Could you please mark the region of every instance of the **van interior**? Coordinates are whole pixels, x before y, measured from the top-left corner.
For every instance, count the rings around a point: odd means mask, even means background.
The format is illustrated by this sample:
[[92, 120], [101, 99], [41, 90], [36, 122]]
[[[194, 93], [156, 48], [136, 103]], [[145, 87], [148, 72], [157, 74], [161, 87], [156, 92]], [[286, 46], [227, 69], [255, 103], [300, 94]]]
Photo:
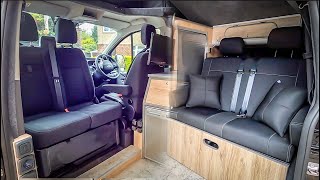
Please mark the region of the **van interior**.
[[310, 180], [319, 178], [319, 46], [319, 1], [174, 1], [170, 0], [154, 1], [107, 0], [91, 1], [42, 1], [1, 1], [1, 91], [2, 95], [1, 138], [6, 143], [2, 143], [1, 176], [8, 179], [39, 178], [129, 179], [145, 179], [274, 180]]

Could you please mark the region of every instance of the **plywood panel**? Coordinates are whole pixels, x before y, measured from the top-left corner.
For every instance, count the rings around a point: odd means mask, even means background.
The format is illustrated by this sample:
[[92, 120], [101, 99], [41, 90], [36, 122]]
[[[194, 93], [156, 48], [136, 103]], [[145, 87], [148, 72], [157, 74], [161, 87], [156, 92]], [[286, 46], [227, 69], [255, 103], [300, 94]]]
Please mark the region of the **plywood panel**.
[[131, 145], [116, 154], [103, 162], [77, 177], [78, 178], [93, 178], [99, 180], [112, 178], [119, 174], [131, 165], [141, 159], [141, 151], [140, 149], [136, 147]]
[[[169, 120], [168, 125], [168, 147], [167, 145], [168, 155], [170, 156], [197, 173], [207, 179], [220, 180], [226, 179], [227, 180], [264, 180], [285, 179], [288, 167], [286, 164], [273, 160], [247, 149], [207, 133], [184, 124], [174, 120]], [[218, 149], [214, 149], [203, 142], [204, 138], [210, 140], [220, 145]]]
[[134, 131], [134, 146], [140, 149], [141, 151], [143, 147], [143, 134], [136, 131]]
[[149, 104], [157, 105], [166, 107], [170, 107], [169, 96], [169, 95], [171, 91], [176, 89], [177, 85], [177, 82], [175, 81], [164, 80], [154, 79], [150, 79], [149, 81], [149, 85], [147, 90], [146, 103]]
[[251, 21], [235, 23], [223, 25], [215, 26], [213, 26], [212, 31], [212, 42], [209, 44], [216, 44], [222, 39], [226, 37], [236, 37], [249, 38], [264, 37], [268, 37], [269, 34], [271, 30], [277, 27], [284, 27], [297, 26], [301, 25], [301, 19], [300, 15], [292, 15], [290, 16], [285, 16], [281, 17], [264, 19]]

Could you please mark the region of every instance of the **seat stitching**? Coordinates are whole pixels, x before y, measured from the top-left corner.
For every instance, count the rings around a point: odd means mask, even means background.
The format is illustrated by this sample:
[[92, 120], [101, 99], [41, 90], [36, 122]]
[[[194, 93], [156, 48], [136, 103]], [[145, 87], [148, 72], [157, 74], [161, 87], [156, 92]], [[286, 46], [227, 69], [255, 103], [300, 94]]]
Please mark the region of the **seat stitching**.
[[305, 123], [290, 123], [290, 125], [303, 125]]
[[297, 76], [296, 74], [295, 86], [297, 86], [297, 82], [300, 71], [300, 65], [299, 63], [298, 69]]
[[218, 70], [209, 70], [209, 72], [217, 72], [230, 73], [237, 74], [237, 72], [230, 71]]
[[220, 112], [218, 113], [217, 113], [206, 118], [204, 122], [204, 129], [205, 131], [206, 123], [206, 122], [208, 119], [217, 115], [221, 113]]
[[207, 77], [205, 77], [205, 82], [203, 83], [205, 83], [204, 87], [205, 85], [205, 90], [204, 95], [205, 93], [204, 99], [204, 103], [206, 106], [206, 101], [207, 97], [206, 99], [207, 95]]
[[295, 78], [296, 76], [295, 74], [294, 76], [290, 75], [279, 74], [275, 74], [261, 73], [256, 73], [256, 75], [261, 75], [274, 76], [287, 77]]
[[210, 62], [209, 69], [207, 75], [208, 77], [211, 71], [212, 59]]
[[291, 125], [290, 123], [289, 132], [290, 140], [292, 143], [292, 130]]
[[265, 111], [270, 104], [274, 99], [277, 95], [278, 96], [279, 93], [283, 91], [281, 89], [271, 100], [264, 109], [262, 113], [262, 121], [264, 119], [264, 115]]
[[286, 161], [289, 162], [289, 158], [291, 153], [290, 153], [292, 146], [292, 144], [288, 146], [288, 149]]
[[277, 133], [273, 133], [275, 134], [272, 134], [268, 140], [267, 147], [267, 155], [269, 151], [269, 145], [271, 138]]
[[238, 118], [236, 116], [235, 118], [230, 120], [222, 125], [221, 133], [221, 137], [223, 137], [223, 130], [225, 125], [234, 120]]

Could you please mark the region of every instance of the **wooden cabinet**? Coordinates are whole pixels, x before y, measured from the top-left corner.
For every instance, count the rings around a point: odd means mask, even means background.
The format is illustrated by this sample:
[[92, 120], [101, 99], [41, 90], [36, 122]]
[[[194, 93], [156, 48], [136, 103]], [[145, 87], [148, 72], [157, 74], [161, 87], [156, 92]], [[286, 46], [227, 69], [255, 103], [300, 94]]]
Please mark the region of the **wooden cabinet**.
[[171, 91], [176, 89], [177, 85], [177, 82], [175, 81], [168, 80], [154, 79], [150, 79], [149, 82], [149, 86], [146, 97], [146, 103], [149, 104], [167, 107], [171, 107], [170, 106], [169, 96]]
[[[230, 142], [192, 127], [174, 120], [168, 120], [167, 133], [167, 151], [168, 155], [205, 178], [215, 180], [282, 180], [286, 179], [286, 176], [288, 168], [288, 164], [274, 160], [261, 154]], [[217, 144], [219, 148], [214, 148], [204, 143], [204, 139], [206, 139]]]

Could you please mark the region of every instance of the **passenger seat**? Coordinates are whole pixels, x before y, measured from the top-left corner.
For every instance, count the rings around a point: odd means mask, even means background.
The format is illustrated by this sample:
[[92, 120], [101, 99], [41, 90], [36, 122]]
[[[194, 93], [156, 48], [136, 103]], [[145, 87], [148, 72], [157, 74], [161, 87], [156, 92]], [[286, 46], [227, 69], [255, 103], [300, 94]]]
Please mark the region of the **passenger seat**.
[[[52, 75], [48, 50], [40, 47], [30, 47], [20, 46], [20, 64], [21, 90], [23, 110], [25, 123], [25, 129], [27, 133], [32, 135], [34, 145], [36, 149], [42, 149], [82, 133], [90, 129], [91, 120], [87, 114], [80, 112], [71, 112], [69, 113], [58, 111], [53, 85]], [[22, 13], [20, 35], [20, 41], [28, 41], [26, 42], [38, 41], [38, 33], [36, 24], [32, 16], [27, 13]]]
[[[56, 44], [54, 38], [46, 37], [42, 37], [41, 42], [42, 47], [20, 47], [20, 66], [22, 105], [23, 109], [26, 133], [30, 134], [33, 140], [36, 154], [39, 177], [47, 177], [58, 169], [74, 163], [79, 159], [84, 160], [90, 157], [87, 155], [98, 150], [103, 150], [108, 152], [108, 148], [119, 144], [119, 136], [118, 119], [121, 118], [122, 111], [121, 107], [118, 103], [109, 101], [98, 104], [93, 104], [94, 96], [94, 89], [86, 61], [81, 50], [70, 48], [62, 48], [57, 50], [59, 57], [65, 57], [65, 59], [59, 59], [57, 64], [61, 66], [58, 70], [59, 77], [54, 76], [52, 63], [56, 60], [51, 53], [56, 51], [48, 47], [48, 43], [52, 43], [54, 48]], [[26, 42], [38, 41], [38, 33], [36, 23], [30, 14], [26, 13], [22, 13], [20, 33], [20, 41], [28, 41]], [[63, 98], [59, 99], [57, 88], [54, 83], [59, 83]]]
[[[56, 49], [56, 55], [57, 61], [63, 82], [64, 91], [65, 95], [65, 106], [68, 110], [72, 112], [76, 111], [88, 115], [91, 119], [91, 123], [90, 128], [95, 128], [113, 121], [122, 117], [122, 107], [119, 103], [111, 101], [107, 101], [99, 103], [95, 95], [95, 89], [92, 77], [89, 71], [87, 61], [82, 50], [77, 48], [73, 48], [73, 44], [77, 43], [77, 33], [75, 25], [71, 20], [62, 19], [58, 19], [56, 23], [55, 29], [56, 35], [56, 41], [65, 45], [61, 47]], [[55, 44], [54, 40], [53, 42], [46, 42], [49, 43], [53, 43], [55, 48]], [[69, 48], [64, 46], [69, 43]]]

